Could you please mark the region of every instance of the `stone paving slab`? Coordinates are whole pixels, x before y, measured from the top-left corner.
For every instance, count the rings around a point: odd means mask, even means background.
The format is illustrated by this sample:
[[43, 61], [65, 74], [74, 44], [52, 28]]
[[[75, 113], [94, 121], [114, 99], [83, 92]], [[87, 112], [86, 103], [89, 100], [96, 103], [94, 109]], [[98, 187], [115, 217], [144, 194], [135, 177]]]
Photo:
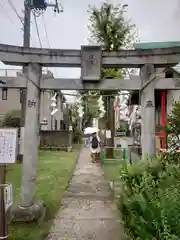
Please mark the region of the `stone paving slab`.
[[111, 201], [105, 201], [82, 199], [76, 199], [70, 198], [72, 199], [67, 200], [67, 203], [63, 202], [63, 207], [62, 205], [61, 211], [63, 211], [63, 218], [69, 218], [70, 215], [71, 219], [77, 218], [80, 219], [92, 219], [97, 218], [96, 215], [100, 219], [116, 218], [116, 209], [114, 205]]
[[76, 194], [80, 193], [85, 195], [89, 195], [87, 194], [90, 193], [96, 196], [100, 195], [100, 196], [104, 195], [105, 198], [111, 197], [112, 193], [109, 188], [109, 186], [107, 182], [106, 183], [102, 177], [92, 175], [84, 174], [84, 176], [80, 175], [76, 176], [76, 174], [73, 178], [73, 181], [68, 190], [67, 191], [67, 195], [71, 193]]
[[76, 167], [76, 169], [73, 175], [75, 176], [85, 174], [89, 174], [102, 177], [103, 172], [102, 171], [101, 172], [99, 168], [95, 167], [90, 163], [86, 163], [88, 164], [82, 167], [82, 165], [78, 164]]
[[100, 166], [91, 162], [89, 151], [88, 149], [83, 149], [80, 154], [80, 156], [75, 170], [68, 189], [67, 190], [62, 201], [60, 209], [55, 219], [48, 238], [47, 240], [113, 240], [123, 240], [125, 239], [123, 231], [119, 220], [117, 208], [111, 198], [112, 194], [108, 184], [104, 178], [102, 170]]
[[121, 240], [120, 236], [119, 223], [114, 220], [106, 220], [102, 219], [102, 220], [98, 219], [94, 219], [90, 220], [89, 219], [85, 220], [86, 219], [79, 220], [77, 219], [73, 220], [61, 219], [60, 218], [59, 223], [61, 227], [60, 228], [56, 227], [53, 228], [53, 232], [52, 236], [53, 237], [48, 239], [59, 240], [65, 239], [68, 240], [97, 240]]

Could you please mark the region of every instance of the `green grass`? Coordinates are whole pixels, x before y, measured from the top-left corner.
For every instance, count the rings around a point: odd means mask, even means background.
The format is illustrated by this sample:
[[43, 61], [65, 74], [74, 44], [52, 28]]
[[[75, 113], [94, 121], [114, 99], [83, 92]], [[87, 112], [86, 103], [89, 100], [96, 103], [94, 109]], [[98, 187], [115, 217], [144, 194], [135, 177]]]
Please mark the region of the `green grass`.
[[[36, 198], [40, 200], [44, 200], [47, 207], [47, 211], [46, 216], [43, 222], [39, 223], [11, 223], [9, 227], [9, 240], [44, 240], [46, 236], [47, 236], [53, 221], [53, 219], [60, 207], [60, 204], [62, 199], [63, 193], [68, 184], [68, 181], [71, 175], [73, 169], [75, 165], [75, 161], [77, 156], [78, 150], [76, 149], [69, 153], [61, 151], [60, 152], [40, 151], [39, 153], [39, 157], [37, 173], [37, 183]], [[19, 199], [20, 188], [21, 182], [21, 169], [22, 165], [16, 164], [9, 169], [7, 178], [7, 182], [12, 183], [13, 187], [13, 195], [14, 205]]]
[[122, 156], [122, 151], [118, 150], [114, 150], [114, 157], [116, 158], [112, 159], [106, 159], [104, 164], [103, 167], [105, 177], [107, 180], [108, 181], [113, 181], [117, 182], [119, 178], [119, 173], [120, 167], [123, 163], [123, 158], [122, 160], [123, 154]]
[[108, 164], [108, 163], [103, 166], [104, 174], [105, 178], [109, 181], [113, 181], [117, 182], [119, 178], [119, 172], [121, 164], [119, 160], [117, 163], [112, 164]]

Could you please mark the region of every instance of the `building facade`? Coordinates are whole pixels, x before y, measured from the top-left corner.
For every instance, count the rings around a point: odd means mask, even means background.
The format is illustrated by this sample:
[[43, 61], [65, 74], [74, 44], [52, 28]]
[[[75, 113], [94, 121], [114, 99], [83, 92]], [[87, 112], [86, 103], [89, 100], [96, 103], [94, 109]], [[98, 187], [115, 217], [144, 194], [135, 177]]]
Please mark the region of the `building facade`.
[[[40, 120], [42, 123], [45, 119], [47, 121], [47, 125], [42, 125], [42, 130], [64, 130], [63, 115], [63, 106], [64, 98], [63, 94], [59, 91], [57, 95], [57, 108], [58, 110], [54, 116], [51, 116], [52, 109], [51, 105], [52, 101], [51, 98], [53, 97], [54, 93], [55, 92], [49, 91], [42, 91], [41, 94], [40, 115]], [[20, 96], [20, 90], [18, 89], [14, 89], [0, 88], [0, 120], [2, 120], [7, 113], [13, 110], [16, 110], [20, 111], [21, 109]]]
[[[56, 100], [58, 110], [54, 116], [51, 116], [52, 108], [51, 106], [52, 100], [51, 100], [55, 93], [52, 91], [42, 91], [41, 93], [40, 114], [40, 123], [47, 119], [47, 125], [42, 125], [42, 130], [64, 130], [66, 127], [63, 120], [64, 119], [63, 108], [63, 104], [65, 101], [65, 99], [61, 91], [57, 91], [57, 102]], [[7, 113], [13, 110], [21, 111], [21, 107], [20, 90], [18, 89], [10, 88], [6, 88], [0, 87], [0, 120], [2, 120]], [[21, 72], [21, 69], [0, 69], [0, 76], [13, 77], [17, 76], [17, 72]], [[48, 75], [52, 77], [54, 77], [53, 76], [52, 72], [48, 71], [47, 71], [43, 69], [43, 75], [47, 76]]]

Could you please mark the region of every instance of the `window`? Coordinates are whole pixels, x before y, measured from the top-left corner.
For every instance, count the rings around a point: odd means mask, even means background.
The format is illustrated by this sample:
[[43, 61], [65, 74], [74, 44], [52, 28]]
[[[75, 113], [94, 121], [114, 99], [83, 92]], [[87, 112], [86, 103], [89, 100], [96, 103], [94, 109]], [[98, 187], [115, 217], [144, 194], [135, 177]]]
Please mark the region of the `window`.
[[2, 88], [2, 100], [7, 100], [7, 93], [8, 89], [6, 88]]

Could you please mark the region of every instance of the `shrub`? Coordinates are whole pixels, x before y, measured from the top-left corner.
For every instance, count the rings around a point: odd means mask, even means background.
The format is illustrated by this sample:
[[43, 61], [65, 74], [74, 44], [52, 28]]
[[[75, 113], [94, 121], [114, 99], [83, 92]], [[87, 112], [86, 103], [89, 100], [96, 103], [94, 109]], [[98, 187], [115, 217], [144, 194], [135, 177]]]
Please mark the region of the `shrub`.
[[173, 149], [179, 149], [180, 147], [180, 101], [173, 101], [171, 113], [167, 115], [167, 126], [165, 128], [166, 133], [167, 131], [168, 139], [168, 148]]
[[19, 128], [20, 126], [20, 111], [18, 110], [14, 110], [9, 112], [4, 116], [4, 119], [2, 121], [1, 126], [6, 127], [12, 127]]
[[169, 152], [160, 154], [150, 162], [146, 161], [140, 161], [132, 165], [121, 167], [120, 176], [122, 183], [122, 193], [118, 200], [119, 208], [121, 213], [125, 228], [131, 239], [136, 240], [175, 240], [180, 239], [180, 171], [180, 153], [176, 152], [176, 149], [180, 148], [180, 101], [173, 102], [173, 107], [171, 112], [167, 118], [168, 122], [165, 129], [168, 135], [169, 140], [168, 142]]
[[180, 153], [178, 152], [175, 151], [177, 150], [172, 150], [172, 151], [165, 153], [160, 154], [159, 156], [159, 160], [165, 162], [163, 163], [175, 164], [179, 164], [180, 162]]
[[180, 221], [180, 200], [179, 202], [180, 194], [180, 174], [179, 165], [166, 163], [162, 157], [161, 158], [155, 159], [151, 162], [144, 162], [140, 161], [131, 166], [123, 166], [120, 171], [120, 176], [123, 183], [122, 193], [118, 200], [118, 206], [121, 213], [125, 228], [131, 238], [131, 239], [142, 240], [150, 240], [154, 239], [161, 240], [180, 239], [180, 231], [179, 227]]

